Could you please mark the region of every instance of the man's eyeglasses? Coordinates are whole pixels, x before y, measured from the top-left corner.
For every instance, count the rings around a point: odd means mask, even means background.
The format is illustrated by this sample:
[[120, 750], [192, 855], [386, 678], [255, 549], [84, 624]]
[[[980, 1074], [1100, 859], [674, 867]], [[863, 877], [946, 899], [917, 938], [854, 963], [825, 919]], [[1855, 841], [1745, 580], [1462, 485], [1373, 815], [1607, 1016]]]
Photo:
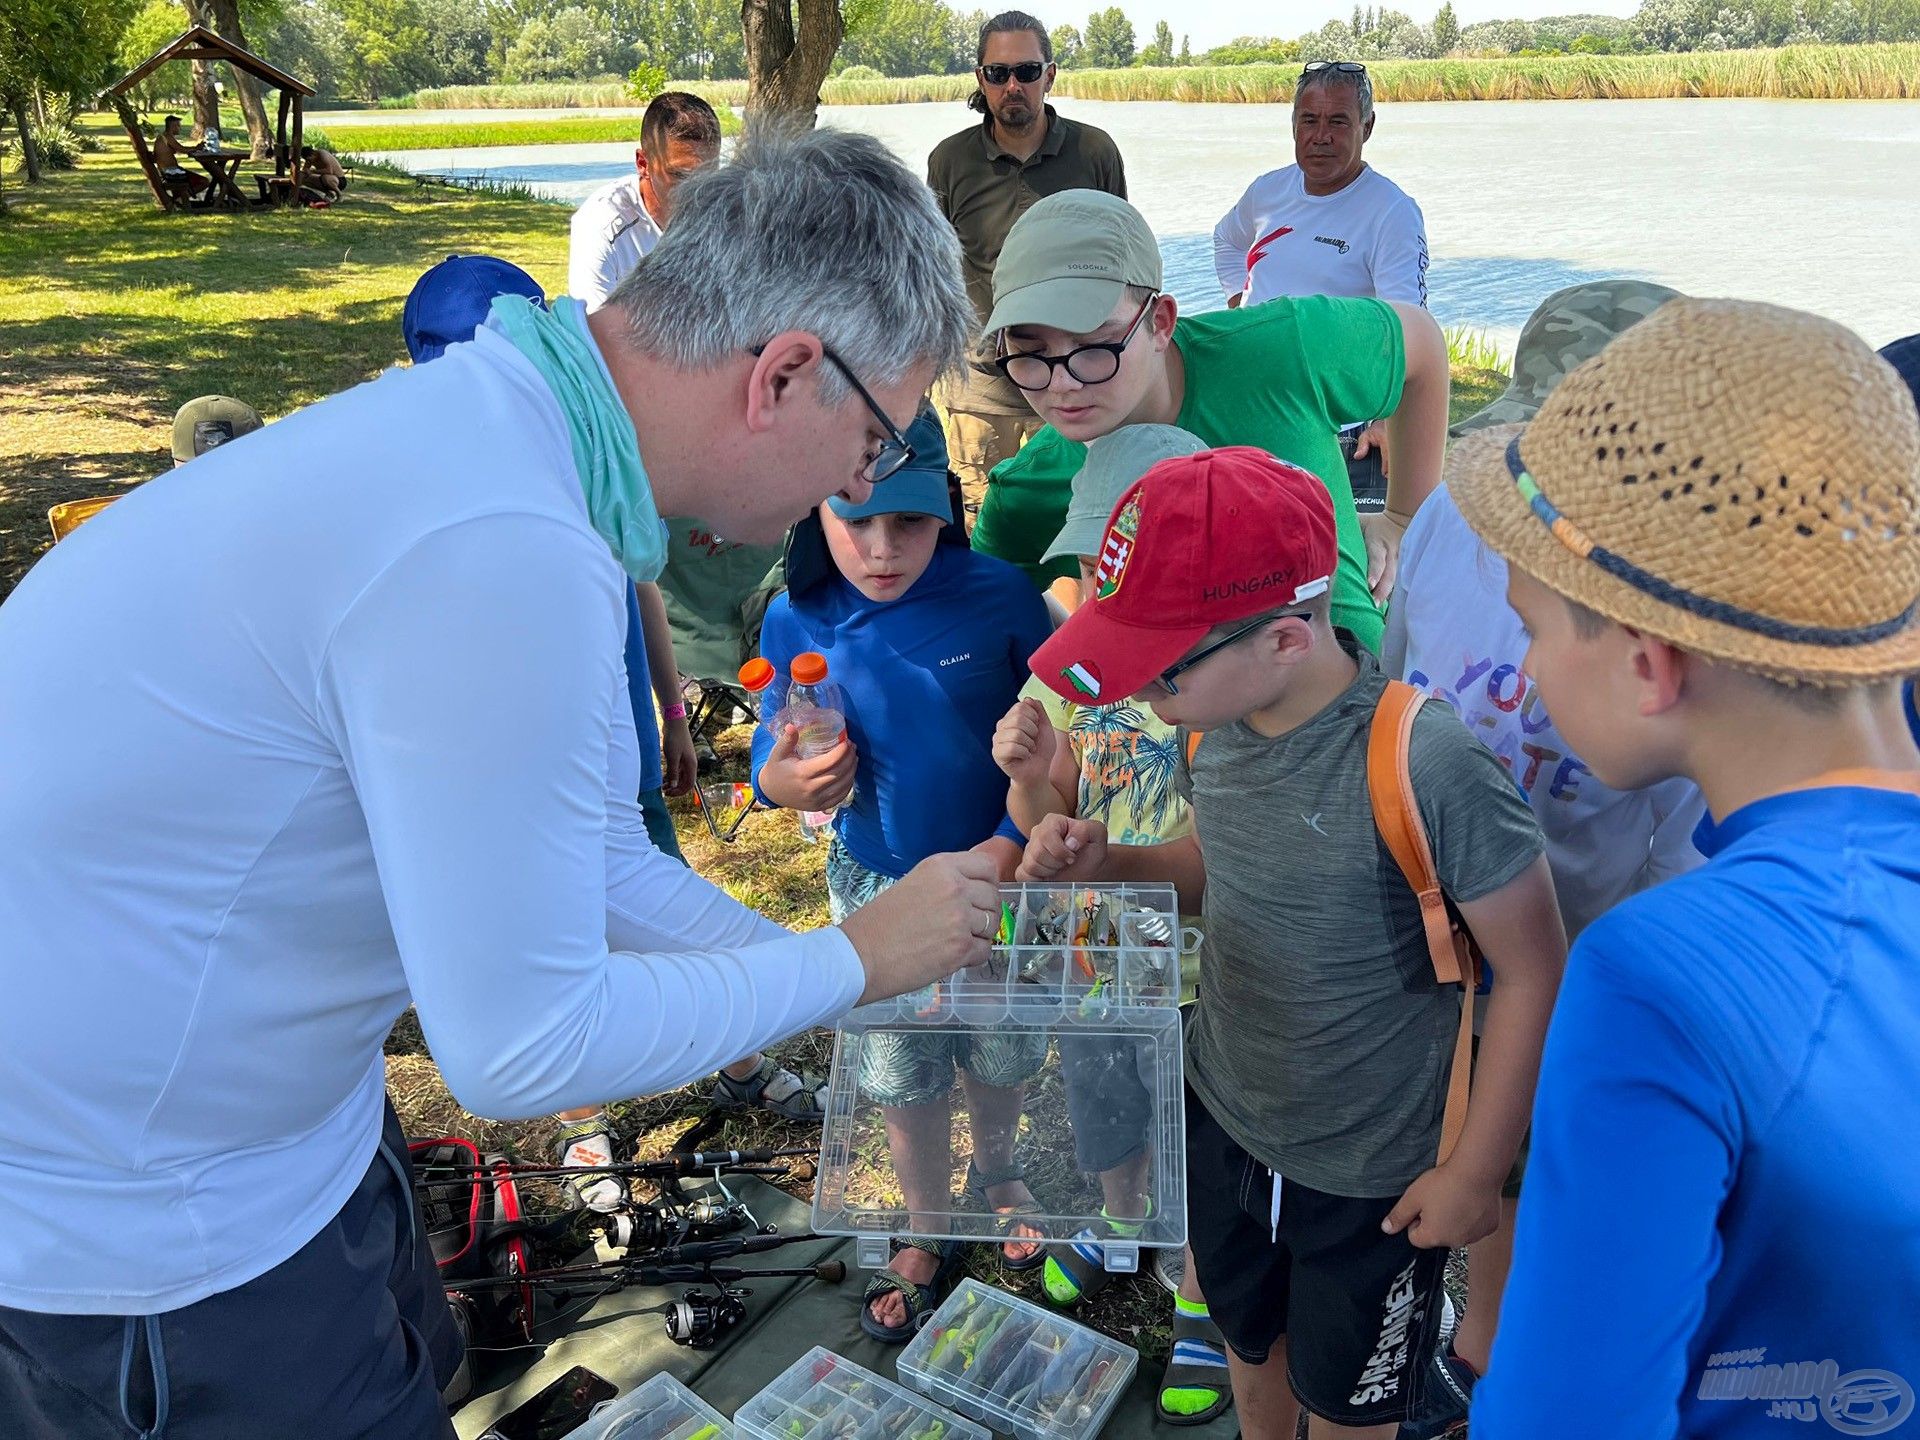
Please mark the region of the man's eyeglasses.
[[[823, 343], [821, 348], [824, 357], [838, 369], [861, 399], [883, 431], [885, 437], [868, 455], [865, 477], [870, 484], [878, 484], [895, 474], [915, 459], [916, 451], [882, 409], [852, 370], [832, 349]], [[750, 353], [757, 357], [763, 355], [766, 346], [751, 347]]]
[[1328, 73], [1355, 75], [1367, 75], [1367, 67], [1361, 62], [1321, 60], [1307, 63], [1301, 72], [1300, 79], [1304, 80], [1317, 75]]
[[981, 65], [979, 69], [982, 77], [989, 84], [1000, 86], [1007, 84], [1010, 78], [1029, 84], [1037, 82], [1045, 72], [1046, 66], [1044, 62], [1030, 61], [1011, 65], [998, 63]]
[[1280, 614], [1267, 614], [1250, 621], [1192, 655], [1170, 667], [1159, 675], [1158, 681], [1170, 697], [1180, 693], [1175, 682], [1177, 677], [1189, 671], [1214, 654], [1261, 630], [1277, 620], [1288, 618], [1312, 619], [1310, 612], [1288, 612]]
[[1161, 292], [1155, 291], [1148, 297], [1122, 337], [1117, 342], [1086, 344], [1059, 356], [1030, 352], [1001, 355], [992, 362], [1012, 383], [1023, 390], [1037, 392], [1049, 388], [1055, 367], [1063, 367], [1072, 378], [1087, 386], [1111, 380], [1118, 371], [1123, 353]]

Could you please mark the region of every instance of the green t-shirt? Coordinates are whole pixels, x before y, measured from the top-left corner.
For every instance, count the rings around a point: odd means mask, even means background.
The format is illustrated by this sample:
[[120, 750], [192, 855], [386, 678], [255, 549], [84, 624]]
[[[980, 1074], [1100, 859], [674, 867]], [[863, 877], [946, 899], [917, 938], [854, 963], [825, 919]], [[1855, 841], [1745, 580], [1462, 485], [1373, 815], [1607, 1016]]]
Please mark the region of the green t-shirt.
[[[1339, 427], [1391, 415], [1400, 404], [1406, 353], [1400, 319], [1388, 304], [1377, 299], [1281, 298], [1252, 307], [1180, 318], [1173, 337], [1185, 361], [1185, 394], [1177, 424], [1213, 446], [1254, 445], [1325, 480], [1334, 500], [1340, 560], [1333, 587], [1333, 620], [1377, 652], [1383, 619], [1367, 588], [1365, 550], [1337, 437]], [[1040, 565], [1039, 558], [1064, 523], [1072, 479], [1084, 459], [1085, 447], [1045, 427], [1016, 455], [995, 468], [972, 538], [973, 548], [1020, 565], [1036, 577], [1078, 573], [1070, 557], [1061, 568]]]

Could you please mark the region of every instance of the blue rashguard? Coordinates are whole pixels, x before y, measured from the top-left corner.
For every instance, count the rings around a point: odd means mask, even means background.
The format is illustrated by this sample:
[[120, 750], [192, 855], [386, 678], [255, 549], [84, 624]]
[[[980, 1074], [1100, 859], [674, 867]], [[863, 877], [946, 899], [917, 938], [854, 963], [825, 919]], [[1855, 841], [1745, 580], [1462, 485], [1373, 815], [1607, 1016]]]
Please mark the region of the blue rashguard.
[[633, 585], [626, 584], [626, 631], [624, 651], [628, 691], [639, 745], [641, 769], [639, 789], [642, 794], [662, 789], [664, 782], [662, 748], [651, 683], [642, 622]]
[[[761, 634], [761, 653], [785, 676], [796, 653], [821, 652], [847, 701], [849, 735], [858, 752], [855, 802], [838, 812], [835, 831], [852, 858], [871, 870], [897, 878], [931, 854], [967, 849], [996, 833], [1018, 837], [1005, 813], [1007, 781], [990, 756], [993, 731], [1029, 673], [1026, 661], [1050, 632], [1044, 603], [1023, 573], [1010, 564], [943, 542], [920, 579], [897, 601], [871, 602], [834, 571], [772, 601]], [[752, 764], [755, 787], [774, 740], [762, 726], [754, 734]]]
[[1700, 836], [1709, 864], [1622, 904], [1587, 929], [1572, 952], [1547, 1039], [1512, 1270], [1489, 1374], [1476, 1393], [1471, 1425], [1476, 1440], [1594, 1440], [1920, 1432], [1914, 1409], [1920, 1374], [1920, 795], [1853, 785], [1785, 793], [1746, 806]]

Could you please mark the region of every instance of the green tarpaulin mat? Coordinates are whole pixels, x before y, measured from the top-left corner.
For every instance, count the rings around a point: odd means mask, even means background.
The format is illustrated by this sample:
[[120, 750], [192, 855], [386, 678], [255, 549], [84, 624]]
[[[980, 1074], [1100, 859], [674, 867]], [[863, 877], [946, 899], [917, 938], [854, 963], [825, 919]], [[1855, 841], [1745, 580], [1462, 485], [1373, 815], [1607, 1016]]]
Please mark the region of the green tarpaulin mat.
[[[479, 1356], [481, 1385], [488, 1386], [453, 1417], [460, 1440], [474, 1440], [494, 1421], [575, 1365], [586, 1366], [616, 1385], [623, 1396], [660, 1370], [671, 1373], [728, 1416], [812, 1347], [819, 1344], [891, 1380], [901, 1347], [882, 1346], [859, 1329], [859, 1307], [866, 1274], [855, 1267], [852, 1240], [822, 1239], [743, 1259], [741, 1265], [806, 1266], [834, 1256], [848, 1264], [848, 1278], [836, 1286], [816, 1280], [779, 1279], [750, 1282], [749, 1319], [712, 1351], [694, 1351], [669, 1341], [658, 1313], [640, 1313], [677, 1298], [686, 1287], [629, 1290], [604, 1297], [563, 1326], [558, 1337], [529, 1365], [514, 1357]], [[1239, 1434], [1233, 1411], [1206, 1427], [1171, 1427], [1157, 1420], [1155, 1397], [1162, 1366], [1144, 1362], [1102, 1434], [1115, 1440], [1138, 1440], [1149, 1433], [1205, 1440], [1232, 1440]], [[807, 1205], [755, 1180], [733, 1187], [761, 1221], [787, 1233], [802, 1233], [810, 1222]]]

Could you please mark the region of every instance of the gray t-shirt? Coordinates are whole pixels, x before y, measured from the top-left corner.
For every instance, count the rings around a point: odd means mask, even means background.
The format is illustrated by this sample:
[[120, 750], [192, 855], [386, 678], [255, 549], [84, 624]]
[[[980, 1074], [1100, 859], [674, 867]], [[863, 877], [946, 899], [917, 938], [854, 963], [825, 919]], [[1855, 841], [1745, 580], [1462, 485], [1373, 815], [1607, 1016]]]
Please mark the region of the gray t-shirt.
[[[1326, 1193], [1359, 1198], [1395, 1197], [1435, 1162], [1460, 1001], [1435, 981], [1418, 905], [1374, 824], [1365, 775], [1369, 726], [1387, 680], [1372, 657], [1339, 632], [1361, 669], [1354, 684], [1314, 718], [1289, 734], [1269, 740], [1240, 723], [1206, 735], [1182, 780], [1191, 797], [1207, 873], [1199, 1003], [1187, 1032], [1188, 1082], [1240, 1147], [1284, 1177]], [[1536, 819], [1500, 764], [1445, 705], [1428, 704], [1414, 722], [1410, 771], [1443, 888], [1455, 903], [1474, 901], [1506, 885], [1543, 852]]]

